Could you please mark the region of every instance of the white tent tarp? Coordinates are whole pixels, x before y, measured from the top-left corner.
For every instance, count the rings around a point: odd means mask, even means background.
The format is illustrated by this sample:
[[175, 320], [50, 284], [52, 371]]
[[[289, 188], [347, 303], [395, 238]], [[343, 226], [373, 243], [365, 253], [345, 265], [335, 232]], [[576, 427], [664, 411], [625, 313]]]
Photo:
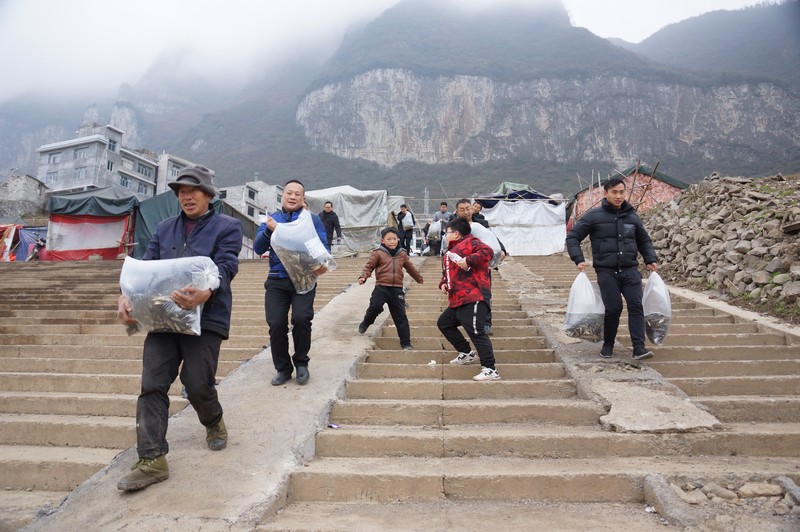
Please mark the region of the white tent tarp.
[[491, 208], [484, 208], [482, 212], [494, 233], [503, 244], [510, 255], [549, 255], [563, 251], [566, 236], [565, 205], [562, 201], [555, 205], [548, 201], [536, 200], [500, 200]]
[[[325, 202], [330, 200], [333, 204], [333, 210], [338, 216], [342, 232], [344, 246], [349, 253], [371, 251], [379, 245], [380, 239], [380, 231], [386, 226], [389, 209], [387, 201], [388, 195], [385, 190], [372, 190], [362, 191], [348, 185], [340, 186], [306, 192], [305, 197], [311, 211], [318, 214], [323, 211]], [[334, 255], [340, 254], [334, 249]]]

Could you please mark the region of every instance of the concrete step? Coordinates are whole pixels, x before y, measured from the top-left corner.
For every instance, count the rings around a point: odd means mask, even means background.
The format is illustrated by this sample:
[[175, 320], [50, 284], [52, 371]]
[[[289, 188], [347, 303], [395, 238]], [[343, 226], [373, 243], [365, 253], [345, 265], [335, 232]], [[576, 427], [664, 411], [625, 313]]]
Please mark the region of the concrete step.
[[538, 500], [568, 502], [643, 502], [643, 479], [649, 473], [659, 473], [668, 477], [769, 479], [776, 476], [796, 474], [796, 458], [770, 457], [722, 457], [712, 456], [627, 457], [603, 457], [601, 465], [593, 459], [541, 459], [482, 457], [430, 459], [411, 457], [369, 458], [320, 458], [295, 471], [290, 478], [289, 501], [347, 502], [368, 499], [375, 502], [458, 500]]
[[0, 449], [0, 473], [4, 488], [14, 490], [70, 491], [109, 463], [121, 450], [82, 447], [22, 446], [2, 445]]
[[[92, 416], [112, 416], [135, 417], [138, 394], [109, 393], [105, 394], [84, 392], [67, 393], [57, 392], [21, 392], [1, 391], [0, 396], [0, 412], [5, 413], [28, 414], [42, 414]], [[177, 413], [190, 403], [179, 395], [172, 395], [170, 399], [170, 415]]]
[[[142, 375], [142, 359], [80, 359], [58, 358], [9, 357], [2, 359], [2, 372], [31, 372], [54, 373], [76, 373]], [[217, 375], [223, 377], [241, 365], [240, 361], [219, 361]]]
[[[508, 325], [507, 322], [493, 322], [493, 334], [491, 338], [493, 345], [498, 344], [507, 339], [518, 338], [523, 337], [527, 338], [534, 337], [542, 339], [537, 328], [527, 323], [520, 326]], [[441, 332], [435, 324], [429, 325], [416, 324], [411, 322], [410, 330], [412, 339], [420, 337], [443, 337]], [[397, 330], [395, 325], [387, 325], [381, 328], [378, 334], [383, 337], [397, 337]]]
[[[40, 373], [8, 373], [0, 373], [0, 390], [16, 392], [61, 392], [80, 393], [89, 390], [95, 393], [108, 394], [116, 393], [127, 394], [138, 394], [140, 390], [141, 375], [80, 374]], [[181, 387], [178, 378], [170, 389], [170, 395], [179, 395]]]
[[712, 414], [723, 422], [728, 423], [800, 423], [800, 395], [790, 395], [777, 396], [731, 395], [719, 396], [697, 395], [692, 398], [693, 401], [706, 407]]
[[[372, 362], [359, 364], [357, 368], [357, 378], [362, 379], [431, 379], [454, 380], [467, 380], [472, 378], [479, 369], [476, 365], [463, 366], [459, 365], [441, 364], [432, 365], [428, 364], [382, 364]], [[562, 365], [558, 363], [548, 363], [504, 365], [498, 361], [497, 365], [498, 371], [503, 371], [503, 379], [507, 373], [512, 380], [550, 379], [564, 378], [564, 370]]]
[[513, 423], [550, 423], [564, 425], [597, 425], [600, 416], [606, 413], [604, 408], [591, 401], [572, 399], [540, 398], [514, 399], [483, 399], [477, 402], [471, 399], [397, 400], [361, 399], [349, 398], [333, 404], [330, 415], [330, 421], [342, 425], [406, 425], [449, 426], [467, 424]]
[[[549, 347], [543, 336], [532, 336], [530, 337], [508, 337], [492, 341], [494, 349], [516, 350], [525, 349], [541, 349]], [[415, 337], [412, 332], [411, 340], [415, 349], [430, 350], [436, 350], [453, 349], [440, 333], [434, 336]], [[379, 337], [373, 337], [373, 342], [378, 349], [386, 349], [395, 350], [399, 349], [399, 341], [398, 337], [381, 336]]]
[[[705, 334], [690, 333], [686, 334], [673, 332], [671, 328], [664, 340], [664, 346], [701, 346], [705, 347], [716, 346], [750, 346], [787, 345], [783, 334], [775, 332], [769, 332]], [[620, 329], [617, 339], [625, 345], [630, 345], [630, 339], [626, 330]]]
[[[367, 351], [366, 363], [385, 363], [396, 364], [425, 365], [433, 361], [437, 364], [447, 364], [459, 354], [452, 350], [435, 349], [431, 350], [419, 349], [417, 344], [413, 351], [400, 350], [398, 345], [396, 349], [375, 350]], [[499, 349], [495, 348], [494, 353], [497, 364], [538, 363], [550, 363], [555, 361], [554, 351], [548, 348], [534, 349]]]
[[726, 376], [718, 377], [670, 378], [669, 381], [677, 386], [687, 394], [691, 396], [706, 395], [762, 395], [766, 393], [772, 396], [785, 395], [800, 395], [800, 375], [771, 375], [769, 376]]
[[475, 531], [490, 528], [497, 531], [551, 530], [646, 530], [669, 529], [660, 524], [657, 514], [644, 512], [640, 503], [554, 503], [522, 501], [492, 501], [490, 517], [483, 502], [442, 499], [434, 502], [421, 502], [373, 503], [363, 500], [359, 502], [298, 502], [263, 520], [258, 526], [258, 531], [313, 531], [324, 530], [341, 532], [359, 530], [430, 531]]
[[661, 361], [659, 356], [647, 364], [666, 377], [670, 378], [703, 376], [710, 377], [753, 375], [774, 375], [800, 374], [800, 359], [766, 360], [751, 360], [729, 361], [722, 360], [708, 361]]
[[663, 345], [661, 346], [650, 346], [656, 355], [655, 361], [671, 361], [728, 360], [732, 361], [739, 360], [782, 360], [787, 358], [788, 345], [709, 345], [705, 346], [695, 345], [687, 346]]
[[[0, 357], [7, 358], [15, 357], [54, 358], [125, 359], [142, 359], [142, 345], [114, 346], [107, 346], [87, 348], [86, 346], [76, 344], [74, 345], [0, 345]], [[227, 342], [223, 342], [220, 354], [220, 360], [230, 360], [247, 361], [262, 350], [262, 346], [254, 347], [229, 347]]]
[[[569, 379], [513, 380], [509, 379], [489, 382], [475, 382], [471, 380], [459, 381], [449, 381], [420, 379], [398, 380], [374, 380], [360, 379], [347, 381], [345, 389], [346, 397], [354, 399], [392, 399], [396, 400], [413, 399], [431, 400], [436, 399], [509, 399], [532, 398], [565, 398], [574, 397], [576, 392], [573, 382]], [[473, 375], [479, 372], [477, 366]]]
[[[75, 334], [8, 334], [0, 335], [0, 345], [79, 345], [87, 347], [102, 346], [142, 346], [145, 335], [141, 332], [131, 336], [126, 335], [121, 325], [119, 331], [123, 334], [109, 335]], [[240, 336], [230, 337], [223, 345], [235, 347], [251, 347], [263, 345], [265, 335]]]
[[132, 446], [136, 443], [135, 422], [133, 418], [127, 417], [60, 415], [38, 414], [0, 414], [0, 445], [60, 446], [65, 447], [94, 447], [114, 449], [124, 449]]
[[341, 426], [337, 428], [328, 428], [317, 434], [316, 443], [317, 457], [402, 457], [411, 456], [435, 458], [463, 457], [566, 458], [588, 458], [699, 455], [738, 456], [770, 456], [793, 457], [800, 446], [800, 424], [744, 424], [729, 425], [724, 431], [698, 433], [628, 434], [603, 431], [596, 426], [560, 426], [525, 424], [494, 424], [478, 426]]

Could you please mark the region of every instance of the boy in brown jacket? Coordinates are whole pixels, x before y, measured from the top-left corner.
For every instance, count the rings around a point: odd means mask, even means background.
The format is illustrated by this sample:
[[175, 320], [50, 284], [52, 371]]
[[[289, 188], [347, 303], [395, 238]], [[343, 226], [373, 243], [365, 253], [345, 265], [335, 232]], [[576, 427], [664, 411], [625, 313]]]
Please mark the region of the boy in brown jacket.
[[358, 284], [364, 284], [374, 270], [376, 277], [376, 285], [371, 295], [370, 302], [363, 319], [358, 328], [359, 334], [364, 334], [369, 326], [373, 324], [378, 315], [383, 311], [384, 304], [388, 305], [390, 313], [397, 330], [402, 350], [411, 350], [410, 328], [405, 309], [405, 300], [403, 287], [404, 267], [417, 283], [422, 284], [423, 278], [413, 264], [405, 249], [399, 246], [399, 237], [397, 231], [393, 228], [386, 228], [381, 231], [381, 244], [379, 248], [373, 251], [358, 279]]

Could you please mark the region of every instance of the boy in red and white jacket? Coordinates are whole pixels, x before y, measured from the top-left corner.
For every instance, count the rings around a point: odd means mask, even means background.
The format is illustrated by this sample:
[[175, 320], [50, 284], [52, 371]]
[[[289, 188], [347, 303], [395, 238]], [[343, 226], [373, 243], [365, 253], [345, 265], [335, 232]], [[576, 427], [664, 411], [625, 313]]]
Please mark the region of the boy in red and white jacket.
[[[482, 367], [480, 372], [472, 379], [478, 381], [489, 381], [501, 379], [496, 370], [492, 343], [485, 331], [485, 321], [490, 307], [483, 294], [490, 286], [489, 269], [488, 264], [494, 253], [493, 249], [472, 235], [469, 222], [457, 216], [447, 224], [445, 234], [447, 249], [442, 258], [443, 274], [439, 284], [440, 290], [448, 295], [449, 307], [443, 311], [437, 322], [437, 326], [444, 336], [459, 352], [457, 357], [450, 361], [450, 364], [464, 365], [477, 363], [479, 358]], [[471, 350], [469, 343], [458, 329], [459, 325], [466, 331], [476, 350]]]

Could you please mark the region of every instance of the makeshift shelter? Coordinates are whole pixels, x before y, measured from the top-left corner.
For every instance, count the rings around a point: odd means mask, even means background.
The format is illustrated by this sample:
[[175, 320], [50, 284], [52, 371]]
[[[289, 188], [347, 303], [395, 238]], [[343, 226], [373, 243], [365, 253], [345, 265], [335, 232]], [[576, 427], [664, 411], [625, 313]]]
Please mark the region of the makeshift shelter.
[[359, 190], [349, 185], [345, 185], [306, 192], [305, 197], [311, 211], [318, 214], [323, 211], [325, 202], [330, 200], [333, 204], [333, 209], [339, 218], [344, 246], [349, 253], [367, 252], [379, 246], [381, 229], [386, 227], [389, 214], [388, 195], [385, 190]]
[[[139, 258], [143, 257], [150, 239], [159, 223], [165, 219], [180, 214], [181, 210], [177, 197], [171, 189], [139, 203], [136, 213], [136, 219], [134, 235], [133, 258]], [[239, 219], [242, 223], [243, 229], [243, 244], [240, 258], [256, 258], [252, 248], [258, 227], [254, 221], [216, 196], [209, 206], [217, 212]]]
[[46, 248], [46, 260], [86, 260], [90, 256], [96, 255], [104, 259], [115, 259], [121, 254], [126, 253], [133, 231], [133, 214], [140, 201], [129, 189], [115, 186], [50, 197], [48, 204], [49, 217]]
[[565, 204], [562, 198], [554, 196], [546, 196], [523, 184], [504, 182], [493, 193], [482, 196], [476, 196], [473, 200], [483, 205], [482, 213], [490, 225], [491, 230], [503, 244], [510, 255], [549, 255], [563, 251], [566, 234], [565, 219]]
[[658, 163], [653, 170], [642, 164], [638, 163], [623, 171], [616, 171], [604, 179], [599, 179], [575, 194], [568, 207], [570, 214], [569, 227], [587, 211], [599, 205], [603, 197], [603, 187], [608, 180], [613, 177], [621, 177], [625, 183], [627, 194], [627, 201], [633, 205], [638, 211], [642, 212], [659, 203], [668, 202], [683, 192], [690, 185], [663, 173], [657, 171]]

